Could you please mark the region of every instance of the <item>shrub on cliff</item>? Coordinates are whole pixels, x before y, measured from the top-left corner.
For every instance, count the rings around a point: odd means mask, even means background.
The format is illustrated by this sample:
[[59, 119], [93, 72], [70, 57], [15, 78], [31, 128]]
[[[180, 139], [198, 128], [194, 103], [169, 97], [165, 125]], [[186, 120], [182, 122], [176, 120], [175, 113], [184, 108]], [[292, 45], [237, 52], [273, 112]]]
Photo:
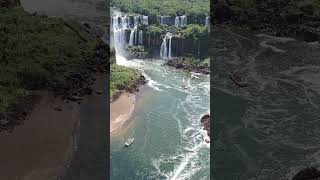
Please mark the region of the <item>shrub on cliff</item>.
[[138, 71], [134, 69], [129, 68], [122, 66], [120, 66], [116, 64], [112, 64], [110, 68], [110, 78], [110, 96], [112, 100], [116, 95], [117, 95], [119, 91], [124, 90], [126, 90], [132, 86], [134, 86], [137, 82], [139, 79], [140, 75]]
[[159, 25], [158, 26], [154, 25], [149, 25], [151, 26], [146, 27], [146, 34], [157, 35], [161, 35], [165, 33], [165, 28], [163, 26]]
[[201, 40], [208, 39], [209, 37], [209, 27], [207, 26], [203, 26], [195, 24], [190, 24], [184, 29], [183, 29], [182, 33], [185, 38], [191, 39], [196, 41]]
[[132, 59], [136, 58], [140, 59], [144, 59], [148, 57], [148, 51], [145, 51], [147, 50], [143, 47], [145, 46], [128, 46], [127, 50], [128, 54], [128, 59]]

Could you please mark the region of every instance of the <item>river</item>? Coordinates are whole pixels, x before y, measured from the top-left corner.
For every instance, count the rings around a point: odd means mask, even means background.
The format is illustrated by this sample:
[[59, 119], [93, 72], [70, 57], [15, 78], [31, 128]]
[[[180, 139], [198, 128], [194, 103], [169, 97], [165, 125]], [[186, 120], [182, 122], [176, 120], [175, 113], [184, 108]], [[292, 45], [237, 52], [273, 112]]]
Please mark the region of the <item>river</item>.
[[[272, 36], [237, 29], [227, 30], [215, 29], [212, 34], [214, 58], [213, 62], [214, 70], [211, 81], [214, 89], [212, 99], [212, 104], [214, 108], [213, 152], [214, 160], [213, 166], [215, 179], [234, 180], [251, 180], [290, 179], [301, 169], [310, 166], [319, 167], [320, 153], [319, 147], [320, 129], [319, 117], [320, 89], [319, 73], [320, 69], [319, 63], [320, 51], [319, 44], [313, 43], [300, 42], [290, 38]], [[231, 71], [236, 71], [249, 82], [248, 88], [240, 88], [233, 84], [227, 74]]]
[[[203, 115], [210, 113], [210, 77], [205, 75], [192, 73], [161, 65], [166, 61], [158, 59], [160, 55], [154, 56], [152, 60], [142, 59], [127, 60], [124, 56], [127, 54], [126, 49], [127, 45], [144, 45], [143, 37], [146, 33], [138, 29], [141, 24], [148, 26], [148, 16], [134, 15], [128, 16], [112, 8], [111, 43], [111, 47], [114, 47], [116, 52], [116, 64], [124, 66], [139, 69], [145, 77], [147, 81], [146, 85], [141, 87], [141, 91], [136, 94], [136, 102], [134, 112], [125, 129], [121, 132], [115, 135], [111, 136], [110, 149], [110, 171], [112, 180], [121, 180], [119, 179], [133, 180], [172, 179], [205, 180], [209, 179], [210, 173], [210, 145], [204, 141], [208, 134], [202, 128], [200, 120]], [[159, 44], [158, 54], [160, 54], [160, 48], [162, 57], [168, 61], [171, 57], [171, 37], [165, 37], [162, 44]], [[124, 147], [125, 142], [131, 137], [136, 138], [132, 145], [128, 147]], [[182, 85], [187, 85], [188, 88], [182, 88]]]
[[[163, 60], [134, 60], [128, 61], [123, 58], [117, 57], [117, 63], [123, 65], [140, 69], [148, 80], [148, 83], [138, 95], [135, 109], [135, 113], [132, 117], [131, 123], [125, 131], [119, 135], [111, 137], [110, 153], [111, 165], [111, 179], [149, 179], [209, 179], [210, 147], [204, 140], [206, 133], [202, 128], [200, 123], [200, 119], [204, 114], [209, 113], [210, 106], [209, 91], [210, 91], [209, 76], [191, 73], [165, 66], [161, 66]], [[136, 139], [132, 145], [128, 148], [123, 146], [126, 140], [132, 136]], [[188, 89], [181, 89], [184, 80], [188, 85]]]

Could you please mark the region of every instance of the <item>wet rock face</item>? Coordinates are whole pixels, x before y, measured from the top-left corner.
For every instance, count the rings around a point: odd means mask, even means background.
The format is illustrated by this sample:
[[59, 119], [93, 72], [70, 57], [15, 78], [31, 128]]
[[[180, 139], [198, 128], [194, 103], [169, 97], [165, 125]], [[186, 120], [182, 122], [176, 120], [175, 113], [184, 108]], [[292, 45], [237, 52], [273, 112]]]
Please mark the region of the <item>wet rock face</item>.
[[20, 3], [20, 0], [0, 0], [0, 7], [12, 8], [13, 7], [22, 5]]
[[306, 168], [302, 170], [291, 179], [293, 180], [320, 180], [320, 171], [313, 167], [308, 167], [310, 168]]
[[206, 130], [209, 137], [210, 137], [210, 114], [208, 114], [204, 115], [201, 119], [201, 123], [204, 128], [204, 130]]

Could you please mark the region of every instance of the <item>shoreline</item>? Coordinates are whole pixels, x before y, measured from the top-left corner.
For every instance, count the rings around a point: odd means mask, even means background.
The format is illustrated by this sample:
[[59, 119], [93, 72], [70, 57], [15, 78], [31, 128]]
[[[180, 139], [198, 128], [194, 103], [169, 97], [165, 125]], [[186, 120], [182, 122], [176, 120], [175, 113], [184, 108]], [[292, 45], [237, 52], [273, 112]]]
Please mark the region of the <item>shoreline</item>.
[[0, 179], [13, 179], [17, 178], [26, 180], [33, 179], [43, 179], [41, 178], [53, 179], [57, 177], [63, 176], [66, 169], [66, 163], [72, 158], [74, 143], [73, 138], [75, 129], [77, 129], [75, 125], [79, 124], [80, 116], [80, 105], [75, 102], [67, 102], [61, 98], [55, 97], [53, 93], [42, 91], [37, 96], [37, 101], [34, 107], [26, 118], [24, 125], [18, 126], [14, 131], [14, 133], [6, 134], [4, 133], [0, 134], [0, 140], [1, 144], [0, 157], [4, 163], [0, 163], [0, 167], [3, 171], [0, 176]]
[[[40, 87], [25, 97], [19, 97], [14, 105], [11, 106], [9, 111], [0, 113], [0, 140], [1, 144], [0, 155], [1, 162], [0, 167], [3, 173], [0, 174], [0, 179], [13, 180], [19, 179], [26, 180], [40, 180], [45, 179], [52, 180], [64, 178], [71, 168], [78, 165], [78, 161], [79, 148], [84, 152], [90, 152], [83, 149], [83, 144], [93, 151], [97, 151], [101, 147], [101, 143], [105, 144], [105, 137], [100, 135], [105, 133], [105, 124], [97, 126], [91, 127], [96, 121], [101, 122], [108, 122], [105, 120], [101, 121], [98, 117], [105, 118], [105, 108], [99, 108], [109, 103], [99, 103], [97, 99], [107, 99], [100, 96], [106, 96], [106, 77], [108, 61], [109, 47], [103, 40], [101, 28], [99, 27], [101, 18], [96, 19], [97, 15], [95, 5], [84, 2], [73, 2], [68, 4], [73, 11], [66, 16], [56, 17], [60, 7], [64, 7], [67, 4], [63, 4], [57, 8], [55, 6], [51, 12], [51, 7], [42, 9], [41, 5], [28, 10], [25, 6], [33, 7], [34, 3], [23, 1], [20, 7], [25, 14], [29, 14], [31, 18], [44, 15], [45, 21], [51, 21], [51, 19], [63, 19], [63, 26], [74, 33], [76, 38], [84, 42], [94, 46], [89, 53], [81, 53], [78, 59], [79, 63], [65, 72], [64, 81], [58, 86]], [[84, 137], [83, 129], [89, 129], [94, 132], [91, 136], [97, 135], [103, 139], [95, 138], [100, 144], [94, 144], [92, 139], [89, 144]], [[89, 18], [80, 17], [82, 9], [76, 6], [80, 4], [85, 5], [93, 12]], [[91, 109], [85, 105], [89, 100], [95, 98], [94, 109]], [[81, 158], [88, 163], [93, 160], [88, 158], [86, 155], [81, 154]], [[86, 111], [94, 112], [94, 116], [85, 116]], [[102, 153], [98, 155], [104, 157], [105, 149], [101, 149]], [[76, 171], [71, 173], [73, 177], [81, 171]], [[95, 175], [99, 176], [105, 171], [101, 171]], [[92, 172], [89, 170], [85, 171], [82, 167], [82, 172]], [[104, 3], [102, 0], [96, 3]], [[98, 159], [105, 161], [102, 157]], [[81, 134], [82, 139], [78, 139]], [[82, 126], [80, 129], [80, 120]], [[99, 120], [92, 119], [93, 117]], [[95, 162], [93, 164], [99, 164]]]
[[121, 130], [124, 126], [130, 119], [132, 115], [135, 108], [136, 95], [135, 94], [124, 91], [121, 94], [117, 99], [110, 103], [110, 135], [114, 135], [120, 132]]

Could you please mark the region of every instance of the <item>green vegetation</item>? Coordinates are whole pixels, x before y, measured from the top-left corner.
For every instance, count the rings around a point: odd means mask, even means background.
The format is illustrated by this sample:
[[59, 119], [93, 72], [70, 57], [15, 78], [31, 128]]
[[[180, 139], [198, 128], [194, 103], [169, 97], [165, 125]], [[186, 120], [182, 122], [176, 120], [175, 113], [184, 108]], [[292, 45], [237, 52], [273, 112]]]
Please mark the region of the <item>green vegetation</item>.
[[139, 79], [140, 75], [138, 71], [138, 70], [133, 69], [122, 66], [120, 66], [116, 64], [111, 64], [110, 71], [111, 75], [110, 82], [110, 95], [111, 99], [118, 95], [119, 91], [124, 90], [128, 90], [126, 89], [130, 88], [136, 84]]
[[178, 60], [184, 64], [188, 64], [193, 67], [196, 68], [206, 67], [210, 67], [210, 58], [202, 59], [200, 59], [192, 57], [183, 57]]
[[158, 36], [160, 36], [166, 33], [164, 32], [166, 31], [164, 26], [158, 25], [151, 25], [147, 27], [146, 28], [146, 34], [151, 35]]
[[189, 16], [200, 16], [204, 17], [210, 14], [210, 0], [112, 0], [111, 5], [120, 8], [121, 12], [133, 13], [137, 13], [151, 16], [160, 15], [165, 15], [172, 16], [185, 14]]
[[0, 99], [0, 113], [6, 111], [9, 107], [15, 103], [18, 97], [25, 96], [33, 90], [47, 90], [59, 88], [65, 83], [66, 79], [71, 72], [76, 70], [78, 66], [85, 62], [86, 57], [90, 57], [95, 51], [97, 41], [84, 31], [78, 23], [66, 22], [57, 18], [50, 18], [43, 16], [34, 16], [25, 12], [23, 9], [19, 8], [12, 9], [0, 8]]
[[166, 65], [172, 66], [178, 69], [182, 69], [187, 70], [193, 72], [201, 73], [206, 74], [210, 74], [210, 58], [202, 59], [195, 58], [191, 56], [183, 56], [185, 57], [180, 57], [174, 58], [166, 63]]
[[210, 67], [210, 58], [208, 58], [204, 59], [202, 62], [201, 60], [201, 65], [208, 67]]
[[187, 38], [187, 39], [200, 40], [204, 40], [209, 38], [209, 27], [207, 26], [203, 26], [195, 24], [190, 24], [184, 29], [182, 31], [183, 36]]

